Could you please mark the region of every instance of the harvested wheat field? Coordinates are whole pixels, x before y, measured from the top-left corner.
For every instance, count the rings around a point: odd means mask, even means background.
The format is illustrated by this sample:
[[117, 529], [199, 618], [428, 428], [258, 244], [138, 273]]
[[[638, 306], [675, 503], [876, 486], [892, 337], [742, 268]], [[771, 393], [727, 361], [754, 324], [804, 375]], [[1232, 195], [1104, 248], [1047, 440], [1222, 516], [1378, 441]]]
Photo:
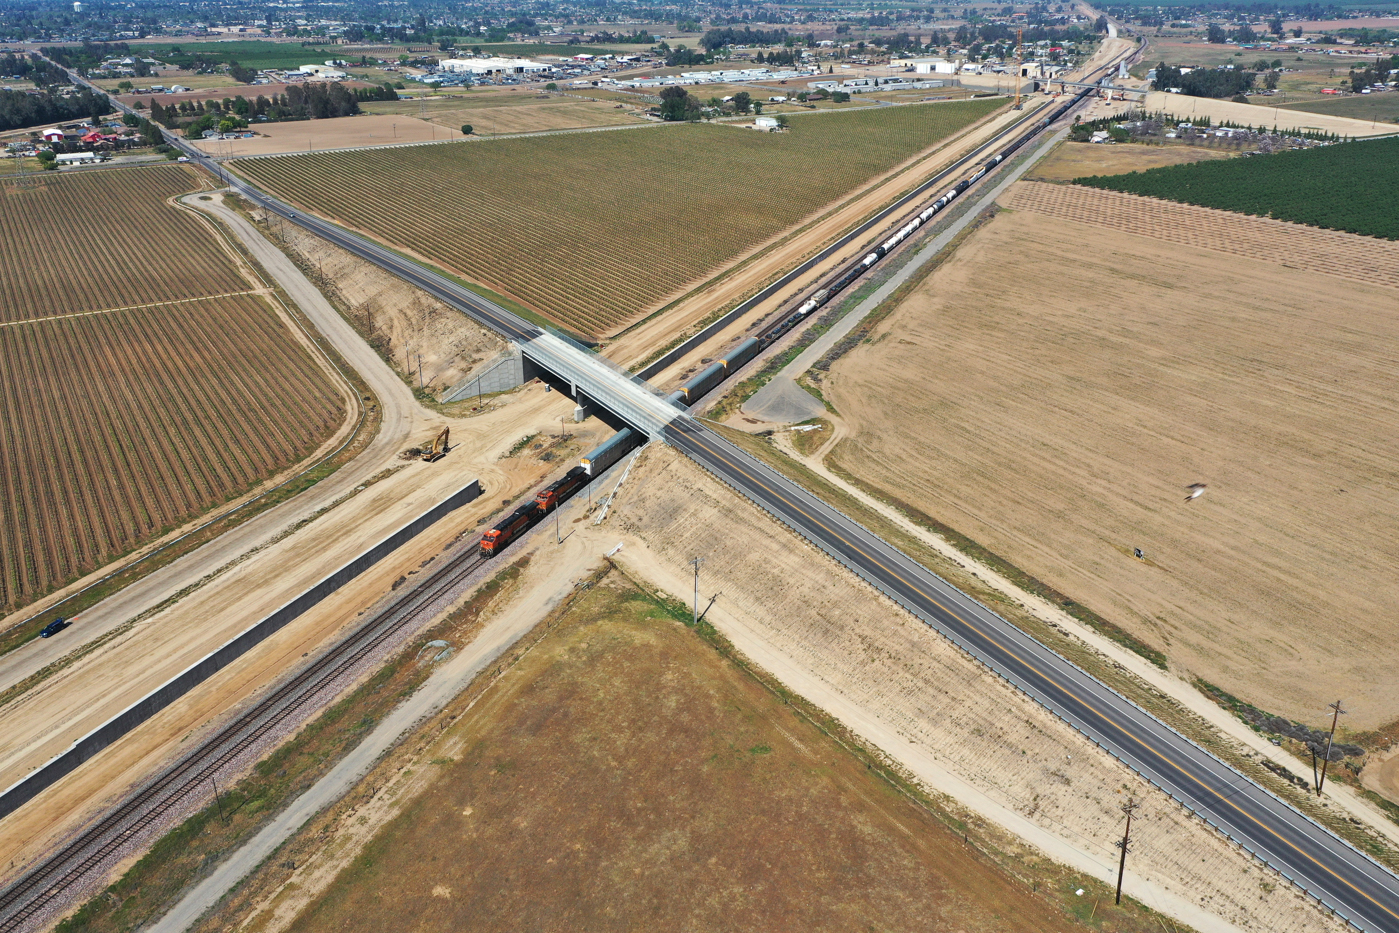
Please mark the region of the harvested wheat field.
[[[1122, 195], [1109, 201], [1087, 188], [1024, 184], [1008, 198], [1016, 208], [979, 230], [859, 347], [837, 362], [824, 389], [851, 431], [829, 460], [881, 493], [943, 522], [1168, 655], [1172, 663], [1267, 710], [1318, 725], [1329, 702], [1344, 696], [1352, 729], [1372, 728], [1399, 716], [1399, 623], [1391, 609], [1399, 595], [1392, 531], [1399, 519], [1399, 464], [1396, 290], [1393, 274], [1360, 275], [1346, 267], [1324, 275], [1323, 246], [1349, 247], [1392, 269], [1393, 251], [1369, 239]], [[1194, 482], [1208, 486], [1198, 500], [1184, 501]], [[1241, 256], [1253, 242], [1273, 247]]]
[[679, 125], [375, 151], [349, 152], [242, 161], [236, 169], [280, 196], [397, 245], [513, 299], [570, 328], [592, 336], [609, 334], [836, 198], [1004, 106], [1003, 99], [979, 100], [793, 116], [790, 131], [771, 135], [725, 125]]
[[466, 930], [851, 930], [1070, 930], [1071, 918], [972, 853], [936, 818], [898, 793], [614, 570], [565, 613], [555, 629], [437, 741], [424, 790], [381, 830], [289, 927], [292, 931]]
[[1034, 166], [1024, 177], [1031, 180], [1062, 182], [1089, 175], [1111, 175], [1165, 166], [1237, 156], [1237, 152], [1182, 145], [1151, 146], [1136, 144], [1110, 145], [1064, 141], [1046, 158]]
[[0, 182], [0, 403], [0, 493], [7, 506], [0, 525], [0, 612], [22, 605], [249, 488], [310, 454], [338, 429], [347, 415], [345, 395], [206, 223], [164, 200], [197, 187], [194, 174], [180, 166], [160, 166], [40, 178], [34, 187]]
[[463, 124], [473, 126], [474, 133], [480, 136], [630, 124], [639, 125], [644, 119], [637, 114], [634, 104], [645, 106], [644, 99], [633, 96], [627, 102], [633, 106], [619, 106], [617, 101], [587, 100], [571, 96], [553, 95], [530, 89], [519, 90], [481, 88], [437, 99], [367, 102], [361, 105], [367, 113], [417, 116], [457, 132]]
[[217, 157], [265, 156], [318, 151], [461, 139], [460, 129], [450, 131], [445, 128], [412, 116], [359, 114], [354, 116], [328, 118], [315, 120], [257, 124], [254, 137], [229, 140], [200, 140], [195, 143], [200, 149]]

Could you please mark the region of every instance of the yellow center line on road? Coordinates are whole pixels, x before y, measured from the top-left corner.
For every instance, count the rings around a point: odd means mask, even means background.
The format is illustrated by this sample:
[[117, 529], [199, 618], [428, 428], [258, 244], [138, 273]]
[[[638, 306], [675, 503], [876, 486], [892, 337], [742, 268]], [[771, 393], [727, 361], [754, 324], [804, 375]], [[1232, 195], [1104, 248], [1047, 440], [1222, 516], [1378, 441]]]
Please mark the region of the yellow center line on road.
[[[905, 579], [897, 570], [887, 566], [876, 556], [871, 554], [779, 491], [771, 487], [761, 478], [723, 455], [721, 451], [703, 440], [702, 445], [710, 453], [829, 534], [873, 563], [956, 620], [973, 629], [1009, 655], [1068, 694], [1108, 722], [1113, 721], [1092, 702], [1003, 643], [979, 624], [968, 620], [925, 591], [919, 583]], [[1257, 826], [1389, 915], [1399, 919], [1399, 915], [1307, 852], [1232, 802], [1230, 797], [1209, 786], [1175, 762], [1165, 758], [1130, 731], [1122, 729], [1129, 737], [1154, 758], [1165, 762], [1189, 781], [1216, 797], [1239, 815]]]
[[0, 327], [16, 326], [89, 316], [100, 315], [172, 305], [265, 293], [266, 289], [253, 289], [243, 291], [163, 301], [145, 304], [50, 316], [39, 318], [0, 322]]

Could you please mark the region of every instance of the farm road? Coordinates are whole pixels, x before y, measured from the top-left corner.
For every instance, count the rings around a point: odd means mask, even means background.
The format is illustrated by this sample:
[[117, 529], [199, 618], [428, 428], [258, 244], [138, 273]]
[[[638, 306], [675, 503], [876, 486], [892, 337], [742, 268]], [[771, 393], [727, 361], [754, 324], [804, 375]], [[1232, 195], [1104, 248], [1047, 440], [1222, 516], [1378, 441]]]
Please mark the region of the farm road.
[[203, 202], [192, 194], [187, 203], [222, 220], [374, 391], [384, 415], [378, 435], [356, 459], [305, 492], [231, 530], [171, 564], [147, 576], [80, 614], [71, 628], [55, 639], [37, 640], [0, 657], [0, 690], [7, 689], [185, 589], [248, 551], [262, 545], [287, 528], [347, 494], [378, 471], [402, 448], [424, 414], [407, 386], [334, 309], [298, 268], [245, 218], [223, 205], [221, 200]]

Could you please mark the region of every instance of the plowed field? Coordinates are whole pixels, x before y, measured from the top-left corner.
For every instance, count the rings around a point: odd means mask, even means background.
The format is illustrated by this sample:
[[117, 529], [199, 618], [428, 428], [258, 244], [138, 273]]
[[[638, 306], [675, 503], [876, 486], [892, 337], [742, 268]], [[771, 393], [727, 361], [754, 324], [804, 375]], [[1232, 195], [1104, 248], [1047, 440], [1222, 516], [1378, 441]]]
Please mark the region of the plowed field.
[[[1385, 270], [1391, 244], [1352, 235], [1078, 187], [1023, 183], [1007, 201], [1013, 208], [979, 230], [860, 345], [836, 363], [824, 391], [849, 431], [829, 459], [883, 494], [937, 519], [1166, 654], [1174, 665], [1262, 708], [1318, 726], [1330, 724], [1325, 705], [1344, 696], [1351, 728], [1372, 729], [1399, 716], [1395, 605], [1399, 567], [1392, 544], [1399, 513], [1396, 425], [1399, 281]], [[1346, 245], [1375, 269], [1367, 282], [1340, 261]], [[1337, 248], [1336, 274], [1322, 274], [1328, 243]], [[1186, 502], [1192, 483], [1208, 485], [1202, 497]]]
[[181, 166], [168, 166], [32, 177], [27, 185], [17, 182], [0, 185], [0, 321], [14, 321], [245, 290], [251, 286], [199, 220], [164, 203], [166, 199], [195, 189], [193, 173]]
[[589, 335], [605, 335], [831, 201], [1004, 105], [1000, 99], [979, 100], [793, 116], [787, 133], [771, 134], [720, 125], [676, 126], [390, 150], [329, 153], [238, 162], [238, 170], [302, 206], [353, 225], [511, 297], [570, 328]]
[[162, 166], [46, 178], [29, 190], [0, 182], [0, 473], [0, 609], [15, 609], [305, 457], [334, 432], [344, 415], [343, 398], [263, 296], [255, 291], [207, 226], [163, 200], [195, 187], [193, 174], [179, 167]]

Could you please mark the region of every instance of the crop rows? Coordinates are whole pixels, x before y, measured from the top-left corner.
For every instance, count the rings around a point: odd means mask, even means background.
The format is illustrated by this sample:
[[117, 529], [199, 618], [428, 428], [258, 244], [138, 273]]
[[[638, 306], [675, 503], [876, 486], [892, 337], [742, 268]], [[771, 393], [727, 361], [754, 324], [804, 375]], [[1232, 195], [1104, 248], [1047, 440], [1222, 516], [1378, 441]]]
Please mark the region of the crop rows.
[[1175, 201], [1387, 239], [1399, 239], [1399, 189], [1393, 182], [1399, 175], [1399, 136], [1300, 150], [1291, 150], [1266, 156], [1193, 163], [1113, 176], [1097, 176], [1075, 179], [1077, 184]]
[[164, 202], [195, 187], [190, 170], [174, 164], [142, 168], [40, 176], [24, 184], [12, 179], [0, 181], [0, 322], [27, 320], [105, 308], [122, 307], [247, 289], [250, 285], [200, 220]]
[[301, 155], [241, 162], [239, 170], [283, 197], [400, 246], [518, 300], [562, 324], [589, 335], [607, 334], [684, 286], [708, 274], [822, 206], [1003, 105], [997, 99], [794, 116], [788, 132], [768, 135], [730, 126], [698, 125], [399, 149]]
[[0, 524], [0, 605], [12, 609], [250, 486], [310, 453], [343, 419], [343, 402], [314, 361], [290, 338], [281, 320], [262, 296], [239, 295], [95, 316], [30, 322], [0, 329], [0, 496], [6, 504], [6, 520]]
[[1004, 204], [1012, 209], [1033, 211], [1066, 220], [1112, 229], [1166, 243], [1180, 244], [1349, 279], [1358, 283], [1399, 287], [1399, 243], [1357, 239], [1356, 235], [1082, 186], [1023, 181], [1012, 188]]

